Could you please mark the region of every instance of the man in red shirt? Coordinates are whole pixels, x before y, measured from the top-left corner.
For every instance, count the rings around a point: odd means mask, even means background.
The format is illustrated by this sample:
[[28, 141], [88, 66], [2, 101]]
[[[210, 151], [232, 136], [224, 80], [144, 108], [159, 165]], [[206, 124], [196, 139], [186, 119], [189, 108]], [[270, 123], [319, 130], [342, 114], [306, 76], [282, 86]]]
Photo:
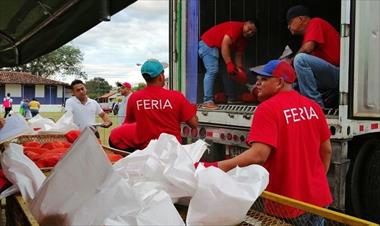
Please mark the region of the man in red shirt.
[[[256, 32], [257, 28], [257, 22], [253, 18], [244, 22], [231, 21], [222, 23], [215, 26], [206, 31], [200, 38], [198, 53], [203, 62], [206, 69], [204, 80], [204, 99], [203, 108], [208, 109], [216, 109], [219, 107], [214, 103], [213, 92], [214, 85], [219, 69], [219, 49], [221, 53], [227, 69], [228, 76], [223, 76], [223, 81], [225, 92], [230, 102], [236, 101], [236, 93], [234, 87], [235, 81], [241, 84], [246, 84], [248, 80], [247, 75], [243, 67], [243, 55], [248, 39], [252, 37]], [[235, 50], [235, 60], [232, 59], [232, 54]]]
[[162, 88], [165, 84], [164, 68], [160, 62], [156, 60], [148, 60], [141, 66], [141, 72], [148, 85], [145, 89], [133, 93], [128, 100], [126, 119], [124, 124], [112, 130], [110, 136], [109, 142], [112, 147], [120, 149], [142, 149], [146, 147], [152, 139], [157, 139], [161, 133], [166, 133], [174, 135], [181, 143], [180, 125], [181, 121], [187, 123], [190, 127], [195, 128], [198, 126], [198, 120], [196, 116], [196, 107], [190, 103], [181, 92], [169, 90]]
[[[263, 164], [270, 174], [270, 179], [267, 191], [272, 192], [322, 207], [326, 207], [333, 202], [326, 175], [329, 168], [332, 150], [330, 140], [330, 131], [323, 113], [318, 104], [301, 95], [292, 89], [292, 83], [297, 79], [292, 66], [284, 61], [271, 60], [262, 69], [252, 70], [259, 75], [256, 83], [258, 90], [258, 98], [261, 102], [255, 111], [247, 141], [251, 147], [237, 157], [211, 164], [225, 171], [229, 171], [237, 166], [242, 167], [252, 164]], [[303, 223], [315, 220], [319, 222], [324, 219], [310, 219], [314, 216], [305, 215], [302, 211], [270, 202], [264, 202], [266, 213], [284, 218], [293, 219], [292, 224], [299, 218], [306, 219]]]
[[326, 21], [320, 18], [311, 18], [308, 9], [301, 5], [297, 5], [290, 8], [287, 13], [288, 28], [293, 35], [302, 35], [303, 39], [302, 44], [295, 57], [293, 63], [295, 70], [297, 74], [299, 89], [302, 94], [316, 101], [321, 107], [326, 107], [321, 94], [322, 92], [338, 92], [339, 88], [339, 74], [340, 52], [340, 36], [333, 26]]

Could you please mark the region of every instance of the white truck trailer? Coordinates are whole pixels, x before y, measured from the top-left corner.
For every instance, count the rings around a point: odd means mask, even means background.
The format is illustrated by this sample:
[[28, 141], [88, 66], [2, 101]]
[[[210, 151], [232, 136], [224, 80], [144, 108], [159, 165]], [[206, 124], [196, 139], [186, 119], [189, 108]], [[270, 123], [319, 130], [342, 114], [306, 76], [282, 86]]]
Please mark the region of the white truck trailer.
[[[369, 0], [303, 1], [281, 0], [172, 0], [170, 5], [170, 83], [172, 89], [181, 90], [191, 102], [201, 104], [203, 89], [202, 84], [204, 72], [202, 63], [197, 54], [199, 36], [212, 26], [225, 21], [242, 21], [246, 18], [253, 16], [259, 19], [260, 23], [256, 37], [249, 43], [245, 55], [247, 68], [263, 64], [269, 60], [280, 56], [289, 39], [285, 17], [288, 7], [298, 4], [309, 6], [313, 15], [326, 19], [340, 32], [341, 42], [339, 105], [328, 109], [324, 109], [332, 135], [333, 155], [328, 177], [334, 201], [331, 207], [365, 219], [380, 222], [380, 84], [380, 1]], [[236, 155], [247, 149], [245, 139], [249, 130], [256, 105], [227, 105], [221, 105], [218, 110], [203, 110], [199, 108], [197, 113], [200, 123], [198, 130], [191, 131], [189, 127], [182, 125], [182, 133], [185, 140], [204, 139], [211, 144], [208, 160], [219, 160]], [[225, 71], [221, 62], [219, 72]]]

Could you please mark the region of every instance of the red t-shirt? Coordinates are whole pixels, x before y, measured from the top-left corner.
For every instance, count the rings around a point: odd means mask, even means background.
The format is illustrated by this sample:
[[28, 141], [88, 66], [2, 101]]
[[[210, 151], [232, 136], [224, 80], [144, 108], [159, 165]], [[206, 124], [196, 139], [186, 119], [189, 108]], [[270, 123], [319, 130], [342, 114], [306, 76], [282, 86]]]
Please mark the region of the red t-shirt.
[[[323, 113], [318, 104], [301, 95], [295, 91], [289, 91], [287, 92], [282, 92], [261, 103], [256, 110], [252, 122], [251, 129], [247, 138], [247, 143], [257, 142], [267, 144], [273, 147], [273, 150], [263, 166], [268, 170], [270, 177], [269, 185], [266, 190], [282, 195], [322, 207], [329, 205], [332, 201], [332, 197], [330, 191], [325, 170], [320, 155], [320, 144], [330, 138], [330, 131]], [[290, 218], [296, 217], [304, 212], [295, 209], [283, 207], [279, 209], [279, 204], [266, 202], [266, 209], [269, 213], [278, 216]]]
[[196, 115], [196, 107], [189, 102], [180, 92], [168, 90], [157, 86], [148, 86], [144, 89], [136, 92], [131, 95], [128, 101], [126, 121], [128, 123], [136, 122], [136, 129], [135, 140], [138, 145], [139, 143], [139, 148], [143, 148], [147, 146], [151, 139], [157, 139], [161, 133], [167, 133], [176, 136], [179, 142], [181, 142], [180, 123], [185, 122], [189, 120]]
[[232, 40], [233, 45], [232, 47], [238, 52], [242, 52], [247, 44], [247, 39], [243, 37], [243, 30], [244, 22], [241, 22], [231, 21], [229, 22], [225, 22], [212, 27], [204, 33], [201, 37], [201, 38], [207, 45], [207, 46], [212, 48], [215, 47], [221, 49], [222, 42], [225, 35], [228, 35]]
[[340, 38], [339, 34], [332, 25], [331, 25], [326, 21], [320, 18], [312, 18], [306, 28], [305, 33], [303, 39], [303, 44], [309, 41], [313, 41], [318, 44], [316, 48], [311, 54], [315, 56], [325, 60], [330, 63], [334, 65], [339, 66], [340, 62]]

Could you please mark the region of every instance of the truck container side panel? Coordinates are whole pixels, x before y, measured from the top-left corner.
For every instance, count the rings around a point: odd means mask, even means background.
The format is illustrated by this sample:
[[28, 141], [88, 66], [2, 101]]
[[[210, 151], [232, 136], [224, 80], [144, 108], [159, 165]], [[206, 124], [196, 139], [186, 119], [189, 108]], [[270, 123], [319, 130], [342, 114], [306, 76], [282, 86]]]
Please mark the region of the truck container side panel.
[[354, 83], [353, 98], [353, 116], [362, 117], [380, 117], [380, 93], [378, 88], [380, 81], [379, 77], [380, 69], [379, 63], [380, 33], [379, 13], [380, 9], [380, 1], [357, 1], [355, 7], [355, 14], [353, 24], [354, 24], [353, 29], [355, 33], [352, 42], [353, 47], [352, 50], [355, 51], [354, 60], [351, 65], [353, 68], [353, 79], [350, 83]]
[[186, 96], [191, 103], [197, 103], [198, 77], [198, 33], [199, 29], [198, 25], [199, 5], [199, 1], [195, 0], [187, 1], [187, 39], [186, 46], [187, 52], [186, 63], [187, 67], [186, 68]]

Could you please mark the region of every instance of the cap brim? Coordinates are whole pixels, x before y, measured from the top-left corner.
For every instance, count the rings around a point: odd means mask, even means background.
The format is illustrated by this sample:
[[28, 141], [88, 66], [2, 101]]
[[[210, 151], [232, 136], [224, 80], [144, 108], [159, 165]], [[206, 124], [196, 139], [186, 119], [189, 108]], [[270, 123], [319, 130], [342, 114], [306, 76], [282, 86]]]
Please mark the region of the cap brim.
[[256, 74], [268, 77], [272, 77], [272, 75], [263, 71], [263, 69], [265, 65], [261, 65], [259, 66], [258, 66], [248, 69], [252, 72]]

